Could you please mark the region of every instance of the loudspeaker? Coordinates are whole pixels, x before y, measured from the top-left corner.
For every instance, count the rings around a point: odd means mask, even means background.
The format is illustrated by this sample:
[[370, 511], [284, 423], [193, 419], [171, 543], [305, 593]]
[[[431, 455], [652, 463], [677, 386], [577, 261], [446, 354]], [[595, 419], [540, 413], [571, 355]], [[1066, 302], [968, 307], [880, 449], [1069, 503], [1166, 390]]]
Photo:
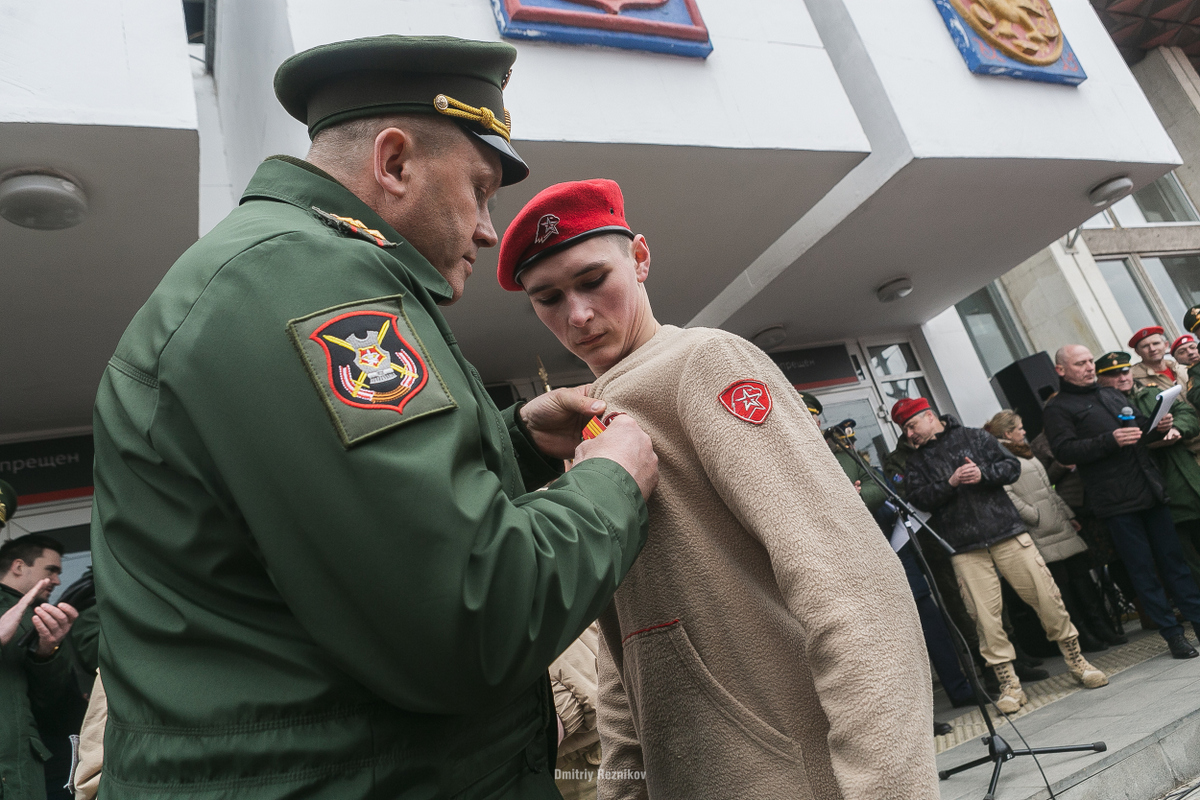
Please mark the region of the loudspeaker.
[[1053, 361], [1047, 352], [1043, 351], [1018, 360], [997, 372], [992, 380], [994, 386], [1002, 392], [1010, 407], [1021, 416], [1029, 440], [1033, 439], [1042, 431], [1043, 425], [1042, 409], [1047, 401], [1059, 388], [1059, 378], [1055, 370]]

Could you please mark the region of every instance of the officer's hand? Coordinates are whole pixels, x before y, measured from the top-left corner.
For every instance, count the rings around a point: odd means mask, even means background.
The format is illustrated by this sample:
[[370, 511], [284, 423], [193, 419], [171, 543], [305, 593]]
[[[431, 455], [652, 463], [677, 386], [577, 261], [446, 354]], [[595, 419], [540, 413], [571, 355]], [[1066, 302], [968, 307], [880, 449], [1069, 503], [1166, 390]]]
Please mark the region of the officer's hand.
[[1113, 436], [1119, 446], [1123, 447], [1135, 444], [1139, 441], [1142, 436], [1141, 430], [1136, 427], [1124, 427], [1113, 430]]
[[593, 416], [602, 415], [606, 407], [604, 401], [587, 397], [586, 393], [590, 386], [557, 389], [539, 396], [525, 404], [520, 410], [521, 419], [539, 451], [552, 458], [567, 459], [571, 458], [580, 442], [582, 430]]
[[36, 656], [43, 658], [47, 658], [53, 654], [61, 642], [69, 632], [73, 623], [78, 616], [78, 612], [69, 604], [61, 603], [56, 606], [47, 603], [37, 607], [32, 618], [33, 626], [37, 630], [39, 638]]
[[1173, 418], [1171, 414], [1167, 412], [1162, 418], [1156, 428], [1157, 431], [1162, 432], [1168, 432], [1173, 425]]
[[590, 458], [607, 458], [619, 464], [635, 479], [644, 498], [648, 499], [658, 482], [658, 460], [649, 437], [631, 417], [622, 413], [611, 420], [606, 430], [594, 439], [584, 441], [574, 450], [576, 464]]
[[0, 615], [0, 646], [7, 644], [15, 634], [26, 611], [36, 596], [44, 590], [49, 584], [49, 579], [42, 579], [30, 590], [12, 607], [2, 615]]

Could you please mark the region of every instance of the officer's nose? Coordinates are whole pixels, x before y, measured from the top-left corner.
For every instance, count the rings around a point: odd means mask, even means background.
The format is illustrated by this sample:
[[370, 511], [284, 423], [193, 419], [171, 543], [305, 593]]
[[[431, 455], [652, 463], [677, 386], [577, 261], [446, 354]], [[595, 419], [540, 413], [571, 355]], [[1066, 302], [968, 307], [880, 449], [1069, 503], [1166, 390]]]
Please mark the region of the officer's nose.
[[498, 242], [498, 236], [490, 218], [490, 212], [485, 204], [484, 205], [476, 228], [474, 240], [478, 243], [480, 247], [494, 247]]

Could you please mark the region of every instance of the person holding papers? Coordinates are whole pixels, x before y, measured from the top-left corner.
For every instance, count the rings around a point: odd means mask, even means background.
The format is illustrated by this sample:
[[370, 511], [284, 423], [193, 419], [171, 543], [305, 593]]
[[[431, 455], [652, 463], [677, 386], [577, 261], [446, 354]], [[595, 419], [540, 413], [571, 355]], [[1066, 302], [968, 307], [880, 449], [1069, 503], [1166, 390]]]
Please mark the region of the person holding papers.
[[1085, 502], [1089, 510], [1104, 522], [1130, 575], [1143, 609], [1156, 624], [1175, 658], [1193, 658], [1200, 655], [1184, 637], [1184, 628], [1175, 618], [1167, 592], [1195, 629], [1200, 621], [1200, 590], [1188, 569], [1172, 517], [1167, 483], [1148, 447], [1161, 441], [1170, 444], [1184, 439], [1173, 414], [1165, 414], [1156, 427], [1135, 405], [1128, 353], [1107, 353], [1096, 362], [1086, 347], [1067, 344], [1056, 353], [1056, 370], [1062, 379], [1060, 391], [1047, 402], [1044, 412], [1044, 428], [1054, 457], [1062, 463], [1076, 465], [1085, 485]]
[[[1169, 407], [1172, 427], [1162, 442], [1149, 445], [1148, 449], [1164, 480], [1170, 511], [1185, 559], [1195, 582], [1200, 586], [1200, 553], [1197, 549], [1200, 544], [1200, 468], [1185, 442], [1200, 434], [1200, 420], [1195, 409], [1183, 399], [1176, 397]], [[1129, 373], [1129, 355], [1117, 352], [1102, 356], [1101, 363], [1114, 365], [1099, 376], [1102, 385], [1109, 385], [1125, 393], [1135, 410], [1151, 419], [1156, 408], [1159, 395], [1165, 393], [1153, 388], [1137, 388], [1132, 386], [1132, 377]]]

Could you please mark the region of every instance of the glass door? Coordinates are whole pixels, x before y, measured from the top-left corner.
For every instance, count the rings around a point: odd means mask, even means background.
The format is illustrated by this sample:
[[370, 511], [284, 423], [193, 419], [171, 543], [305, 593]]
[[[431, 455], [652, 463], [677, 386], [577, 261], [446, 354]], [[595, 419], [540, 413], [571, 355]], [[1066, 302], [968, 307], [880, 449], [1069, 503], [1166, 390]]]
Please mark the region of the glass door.
[[885, 434], [875, 410], [880, 404], [870, 387], [859, 386], [851, 389], [816, 394], [822, 403], [821, 428], [825, 429], [848, 419], [855, 420], [856, 448], [871, 466], [881, 468], [885, 457], [890, 452], [891, 438]]

